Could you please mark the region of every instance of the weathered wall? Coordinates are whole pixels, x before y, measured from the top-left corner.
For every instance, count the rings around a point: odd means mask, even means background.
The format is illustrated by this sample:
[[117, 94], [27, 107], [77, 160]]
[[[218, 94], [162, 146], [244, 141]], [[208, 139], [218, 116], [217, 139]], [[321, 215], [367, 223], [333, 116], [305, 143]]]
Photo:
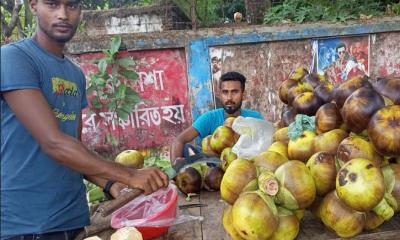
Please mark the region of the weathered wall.
[[[316, 39], [322, 39], [331, 37], [370, 36], [369, 71], [371, 77], [386, 75], [400, 75], [400, 17], [376, 19], [367, 22], [354, 22], [347, 24], [310, 24], [275, 26], [246, 26], [242, 24], [238, 27], [207, 29], [196, 31], [178, 31], [156, 32], [149, 34], [122, 34], [122, 48], [131, 51], [158, 49], [181, 48], [185, 50], [186, 56], [187, 78], [180, 81], [187, 81], [188, 90], [187, 94], [191, 111], [191, 119], [195, 119], [204, 112], [215, 107], [213, 88], [211, 60], [211, 51], [219, 51], [223, 53], [222, 71], [236, 70], [245, 74], [249, 80], [247, 86], [247, 98], [243, 106], [259, 110], [269, 121], [274, 121], [278, 118], [281, 105], [277, 95], [278, 86], [288, 75], [295, 68], [300, 65], [308, 67], [312, 66], [312, 42]], [[108, 47], [110, 36], [89, 36], [77, 36], [68, 46], [68, 51], [73, 54], [86, 54], [90, 52], [98, 52]]]
[[370, 58], [371, 62], [370, 66], [371, 68], [371, 77], [375, 78], [379, 76], [390, 76], [388, 75], [396, 76], [400, 76], [400, 32], [390, 32], [392, 33], [372, 34], [371, 37], [371, 54]]
[[[126, 83], [137, 91], [142, 101], [135, 106], [126, 120], [115, 121], [115, 113], [106, 111], [89, 111], [89, 109], [84, 110], [82, 120], [83, 124], [82, 135], [82, 140], [91, 145], [96, 151], [106, 151], [110, 150], [109, 144], [104, 144], [108, 134], [112, 133], [119, 145], [129, 148], [143, 149], [156, 146], [164, 146], [170, 144], [173, 139], [177, 135], [190, 125], [191, 121], [190, 107], [188, 97], [187, 75], [185, 54], [183, 49], [163, 49], [159, 50], [125, 51], [120, 52], [121, 57], [132, 57], [136, 62], [136, 66], [134, 70], [139, 74], [136, 83], [130, 82]], [[92, 72], [97, 71], [97, 67], [92, 60], [103, 58], [103, 53], [85, 53], [80, 55], [75, 55], [75, 60], [79, 62], [82, 69], [87, 76]], [[93, 96], [88, 95], [89, 104]]]
[[89, 10], [83, 12], [82, 22], [84, 23], [84, 34], [91, 36], [112, 34], [135, 33], [161, 32], [162, 31], [174, 29], [185, 29], [190, 28], [190, 19], [178, 8], [174, 4], [169, 3], [153, 6], [135, 7], [119, 9], [103, 10]]

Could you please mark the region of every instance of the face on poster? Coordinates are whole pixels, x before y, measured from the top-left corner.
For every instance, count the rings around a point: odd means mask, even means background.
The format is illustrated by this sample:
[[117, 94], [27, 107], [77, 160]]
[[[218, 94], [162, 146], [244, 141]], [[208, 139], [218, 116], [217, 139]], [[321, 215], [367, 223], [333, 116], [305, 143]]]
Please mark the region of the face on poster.
[[320, 39], [313, 41], [316, 45], [317, 67], [318, 74], [325, 74], [329, 81], [334, 84], [339, 84], [353, 77], [369, 75], [369, 35], [365, 36], [352, 37], [340, 38]]
[[221, 48], [215, 48], [211, 47], [210, 50], [210, 58], [212, 78], [212, 84], [214, 96], [214, 100], [216, 107], [221, 107], [222, 105], [220, 101], [219, 92], [219, 81], [221, 76], [222, 70], [222, 58], [223, 53]]

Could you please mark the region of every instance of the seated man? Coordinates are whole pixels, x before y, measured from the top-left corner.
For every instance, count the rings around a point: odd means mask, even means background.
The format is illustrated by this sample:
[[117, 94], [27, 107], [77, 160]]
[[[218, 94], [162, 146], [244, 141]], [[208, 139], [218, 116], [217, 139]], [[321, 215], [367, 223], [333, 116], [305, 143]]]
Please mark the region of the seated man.
[[264, 117], [258, 112], [247, 109], [241, 109], [246, 79], [243, 75], [237, 72], [227, 72], [220, 77], [220, 96], [223, 107], [209, 111], [203, 114], [189, 127], [180, 134], [173, 142], [171, 150], [171, 160], [184, 157], [186, 159], [189, 155], [189, 149], [192, 149], [194, 153], [198, 153], [200, 150], [187, 143], [194, 141], [196, 137], [200, 136], [200, 140], [209, 135], [213, 134], [213, 133], [217, 127], [222, 126], [226, 118], [231, 117], [243, 116], [244, 117], [252, 117], [260, 119]]

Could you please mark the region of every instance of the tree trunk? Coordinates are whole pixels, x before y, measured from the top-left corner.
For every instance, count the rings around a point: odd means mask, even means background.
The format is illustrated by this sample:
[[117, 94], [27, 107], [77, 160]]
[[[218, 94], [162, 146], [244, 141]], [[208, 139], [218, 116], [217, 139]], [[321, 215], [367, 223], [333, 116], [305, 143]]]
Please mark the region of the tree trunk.
[[9, 22], [7, 22], [4, 16], [4, 14], [1, 14], [1, 25], [2, 27], [1, 32], [2, 36], [7, 38], [11, 36], [14, 29], [17, 25], [19, 21], [19, 12], [22, 7], [23, 3], [24, 2], [19, 1], [15, 1], [15, 3], [11, 10], [10, 8], [10, 4], [4, 4], [3, 0], [2, 3], [2, 4], [5, 9], [11, 13], [11, 18]]
[[30, 10], [29, 2], [28, 0], [24, 0], [25, 12], [25, 19], [24, 26], [26, 27], [30, 26], [31, 28], [33, 23], [32, 20], [32, 14]]
[[191, 18], [192, 26], [192, 30], [196, 30], [197, 28], [196, 10], [196, 0], [192, 0], [191, 3]]
[[269, 0], [245, 0], [246, 16], [247, 22], [251, 24], [262, 24], [266, 10], [270, 8], [271, 6], [271, 1]]

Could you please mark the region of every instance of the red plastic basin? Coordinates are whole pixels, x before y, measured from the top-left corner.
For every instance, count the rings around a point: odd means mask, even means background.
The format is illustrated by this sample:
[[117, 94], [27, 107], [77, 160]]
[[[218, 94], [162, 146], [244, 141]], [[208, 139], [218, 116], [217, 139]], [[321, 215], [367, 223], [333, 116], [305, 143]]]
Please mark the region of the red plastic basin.
[[[141, 196], [131, 201], [136, 201], [134, 205], [132, 202], [125, 205], [112, 214], [111, 225], [114, 228], [121, 228], [127, 226], [132, 226], [138, 229], [142, 234], [144, 240], [150, 239], [158, 237], [167, 232], [171, 224], [171, 218], [172, 219], [176, 219], [176, 213], [178, 194], [176, 187], [171, 184], [166, 190], [160, 190], [157, 192], [150, 195], [152, 199], [148, 201], [147, 200], [141, 201], [139, 200], [145, 196]], [[156, 212], [148, 215], [149, 201], [156, 201], [159, 207]], [[161, 226], [158, 222], [167, 219], [170, 224]], [[131, 224], [126, 224], [125, 220], [132, 221]], [[135, 221], [140, 225], [134, 225]], [[158, 226], [150, 226], [155, 224]]]

